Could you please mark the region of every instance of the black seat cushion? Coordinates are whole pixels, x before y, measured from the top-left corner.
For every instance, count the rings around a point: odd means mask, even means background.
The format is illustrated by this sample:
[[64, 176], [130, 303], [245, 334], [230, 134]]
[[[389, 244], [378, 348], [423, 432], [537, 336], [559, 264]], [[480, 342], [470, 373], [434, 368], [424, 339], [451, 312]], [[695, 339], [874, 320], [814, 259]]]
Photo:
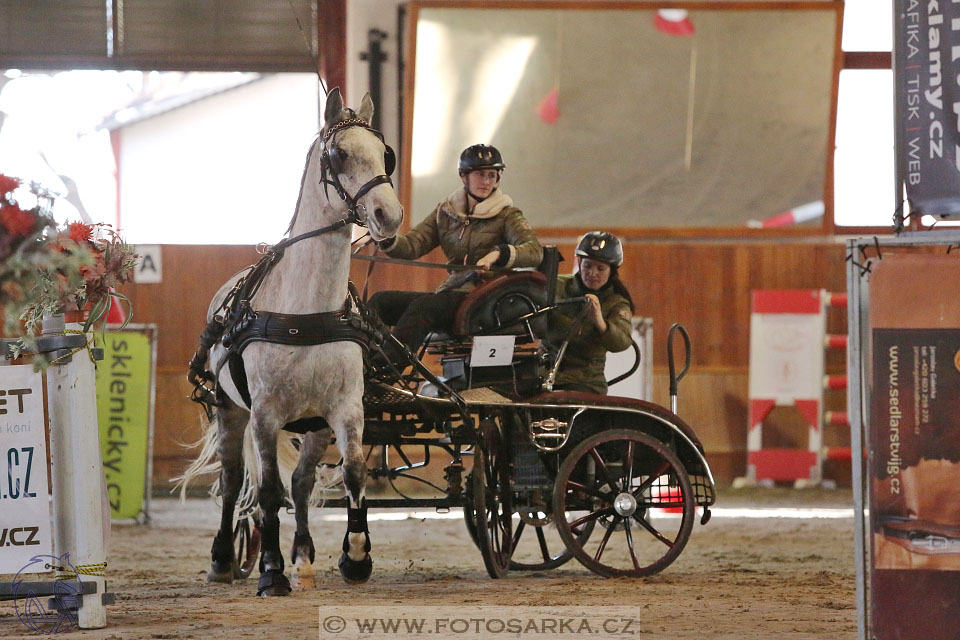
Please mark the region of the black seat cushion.
[[[480, 334], [495, 335], [520, 335], [526, 333], [526, 327], [521, 323], [508, 324], [513, 320], [535, 311], [545, 305], [547, 300], [546, 277], [543, 273], [535, 271], [523, 271], [510, 273], [485, 283], [468, 294], [458, 307], [453, 327], [454, 335], [467, 337]], [[536, 336], [546, 335], [546, 313], [534, 319], [530, 324]], [[493, 331], [499, 325], [501, 329]]]

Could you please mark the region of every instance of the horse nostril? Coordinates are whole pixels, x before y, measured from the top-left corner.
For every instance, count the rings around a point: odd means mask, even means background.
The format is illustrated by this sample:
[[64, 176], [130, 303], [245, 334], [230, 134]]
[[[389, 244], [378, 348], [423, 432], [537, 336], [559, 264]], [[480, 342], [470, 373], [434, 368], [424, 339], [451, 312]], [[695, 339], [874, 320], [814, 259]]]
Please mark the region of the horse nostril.
[[374, 212], [374, 216], [377, 222], [378, 227], [382, 228], [386, 222], [386, 215], [382, 207], [377, 207]]

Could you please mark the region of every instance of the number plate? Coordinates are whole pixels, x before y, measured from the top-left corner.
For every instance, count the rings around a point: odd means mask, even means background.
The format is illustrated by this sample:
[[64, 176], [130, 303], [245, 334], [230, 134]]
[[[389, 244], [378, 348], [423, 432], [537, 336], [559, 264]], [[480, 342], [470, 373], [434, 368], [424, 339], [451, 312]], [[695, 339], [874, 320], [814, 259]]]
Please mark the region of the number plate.
[[515, 336], [479, 336], [474, 338], [471, 354], [471, 367], [500, 366], [510, 365], [513, 359]]
[[40, 375], [34, 372], [32, 365], [0, 366], [0, 573], [16, 573], [30, 563], [33, 556], [52, 553], [52, 543], [47, 476], [42, 383]]

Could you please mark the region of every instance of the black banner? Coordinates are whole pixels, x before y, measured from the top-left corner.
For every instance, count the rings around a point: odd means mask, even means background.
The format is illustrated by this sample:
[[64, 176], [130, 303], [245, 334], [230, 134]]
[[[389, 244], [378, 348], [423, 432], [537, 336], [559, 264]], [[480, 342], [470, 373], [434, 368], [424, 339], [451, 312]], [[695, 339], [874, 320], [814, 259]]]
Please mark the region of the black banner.
[[960, 218], [960, 79], [960, 0], [895, 0], [895, 27], [894, 54], [896, 121], [896, 203], [901, 204], [905, 187], [912, 214]]

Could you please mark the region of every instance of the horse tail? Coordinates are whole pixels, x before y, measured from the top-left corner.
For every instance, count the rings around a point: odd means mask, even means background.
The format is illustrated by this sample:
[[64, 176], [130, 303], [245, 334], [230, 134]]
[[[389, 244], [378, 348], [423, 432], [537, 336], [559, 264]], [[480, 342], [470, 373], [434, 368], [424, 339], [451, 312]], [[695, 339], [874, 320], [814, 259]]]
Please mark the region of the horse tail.
[[[187, 448], [200, 448], [199, 453], [182, 474], [171, 479], [174, 484], [173, 492], [179, 491], [181, 503], [186, 499], [188, 489], [191, 483], [199, 477], [215, 473], [219, 475], [214, 485], [218, 488], [221, 465], [218, 455], [219, 437], [219, 414], [215, 411], [208, 416], [201, 416], [203, 433], [198, 441], [183, 445]], [[211, 495], [215, 493], [212, 486]]]
[[[331, 466], [325, 465], [318, 465], [316, 472], [317, 476], [309, 502], [310, 506], [323, 506], [326, 500], [334, 496], [330, 494], [342, 494], [342, 465]], [[281, 478], [290, 479], [299, 461], [300, 451], [304, 441], [293, 434], [283, 431], [278, 441], [277, 458]], [[292, 503], [289, 486], [286, 491]]]
[[[174, 484], [174, 492], [179, 491], [181, 501], [185, 500], [190, 484], [202, 476], [216, 474], [216, 478], [210, 487], [209, 494], [217, 500], [220, 495], [220, 477], [221, 463], [218, 453], [220, 437], [220, 417], [218, 412], [213, 412], [209, 420], [203, 418], [203, 433], [200, 439], [186, 447], [200, 449], [199, 453], [181, 475], [171, 479]], [[244, 430], [243, 453], [244, 473], [235, 511], [237, 519], [245, 518], [258, 507], [258, 493], [259, 463], [252, 437], [248, 430]]]

